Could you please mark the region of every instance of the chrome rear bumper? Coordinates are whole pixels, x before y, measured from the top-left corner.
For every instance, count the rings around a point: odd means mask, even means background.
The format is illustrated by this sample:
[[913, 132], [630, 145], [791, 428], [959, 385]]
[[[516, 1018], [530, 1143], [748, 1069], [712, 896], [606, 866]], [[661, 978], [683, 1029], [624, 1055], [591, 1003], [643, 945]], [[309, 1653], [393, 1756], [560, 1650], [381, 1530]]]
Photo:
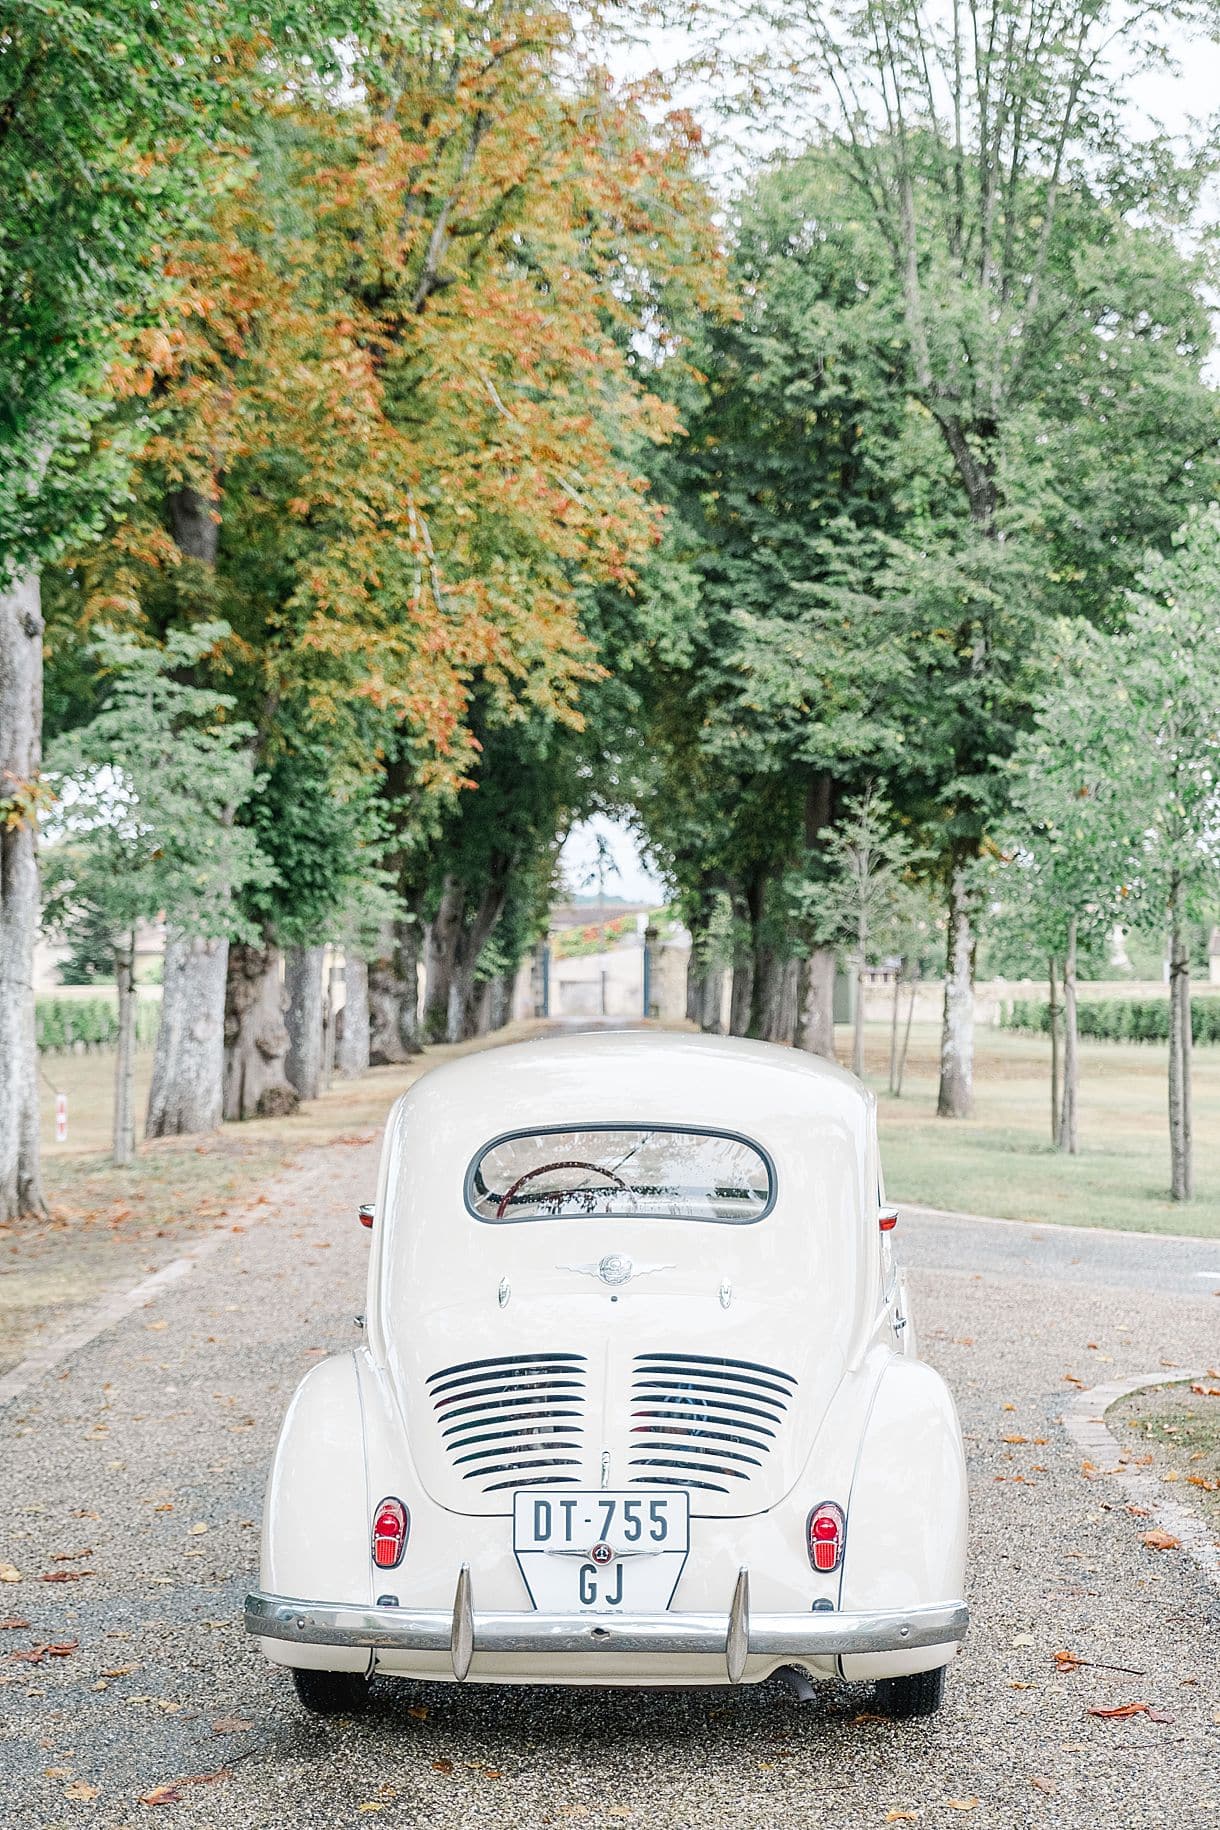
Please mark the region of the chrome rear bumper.
[[900, 1652], [960, 1641], [968, 1629], [968, 1608], [961, 1600], [904, 1610], [842, 1613], [827, 1610], [797, 1614], [750, 1614], [748, 1572], [741, 1570], [728, 1613], [597, 1614], [589, 1616], [535, 1612], [473, 1612], [470, 1572], [464, 1565], [458, 1579], [453, 1612], [320, 1603], [253, 1592], [245, 1600], [245, 1626], [253, 1635], [301, 1645], [367, 1648], [448, 1654], [457, 1680], [466, 1678], [474, 1652], [550, 1654], [581, 1653], [699, 1654], [723, 1657], [729, 1682], [739, 1682], [749, 1657], [758, 1655], [789, 1660], [833, 1658], [845, 1654]]

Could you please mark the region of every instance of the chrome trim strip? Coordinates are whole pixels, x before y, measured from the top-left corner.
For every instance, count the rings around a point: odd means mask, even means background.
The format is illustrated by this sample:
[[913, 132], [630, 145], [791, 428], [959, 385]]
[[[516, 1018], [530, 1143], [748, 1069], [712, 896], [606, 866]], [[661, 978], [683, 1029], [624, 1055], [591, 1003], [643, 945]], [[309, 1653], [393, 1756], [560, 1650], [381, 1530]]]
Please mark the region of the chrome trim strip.
[[[482, 1652], [552, 1654], [589, 1652], [711, 1655], [727, 1661], [733, 1615], [673, 1612], [652, 1615], [596, 1614], [588, 1617], [530, 1611], [474, 1613], [470, 1613], [472, 1658]], [[850, 1654], [909, 1650], [960, 1641], [968, 1630], [969, 1612], [961, 1600], [904, 1610], [851, 1613], [748, 1614], [748, 1595], [739, 1578], [734, 1612], [745, 1628], [746, 1656], [830, 1658]], [[463, 1649], [465, 1606], [451, 1611], [319, 1603], [255, 1592], [246, 1596], [244, 1625], [253, 1635], [292, 1643], [441, 1653], [453, 1659], [455, 1672]], [[471, 1592], [466, 1574], [466, 1606]]]

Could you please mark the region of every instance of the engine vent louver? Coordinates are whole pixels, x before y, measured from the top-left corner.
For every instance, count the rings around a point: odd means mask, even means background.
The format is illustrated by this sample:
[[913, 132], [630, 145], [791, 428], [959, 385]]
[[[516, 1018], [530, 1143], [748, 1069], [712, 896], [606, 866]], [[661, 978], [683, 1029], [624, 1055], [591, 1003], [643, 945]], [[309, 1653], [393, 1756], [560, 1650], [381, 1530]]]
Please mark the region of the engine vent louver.
[[713, 1356], [660, 1352], [635, 1356], [632, 1390], [630, 1484], [661, 1485], [732, 1494], [763, 1465], [778, 1436], [796, 1382], [793, 1376], [763, 1364]]
[[447, 1454], [462, 1479], [478, 1483], [483, 1493], [541, 1485], [578, 1484], [583, 1451], [586, 1402], [586, 1356], [568, 1353], [534, 1353], [467, 1362], [435, 1372], [426, 1380]]

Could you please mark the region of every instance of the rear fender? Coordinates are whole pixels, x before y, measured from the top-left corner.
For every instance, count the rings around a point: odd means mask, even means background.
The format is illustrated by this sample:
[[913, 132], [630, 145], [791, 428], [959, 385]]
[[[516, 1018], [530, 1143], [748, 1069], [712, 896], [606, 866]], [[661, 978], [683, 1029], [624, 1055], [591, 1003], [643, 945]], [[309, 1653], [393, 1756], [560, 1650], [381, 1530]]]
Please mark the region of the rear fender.
[[[856, 1461], [850, 1495], [840, 1607], [845, 1610], [894, 1609], [958, 1600], [963, 1596], [967, 1526], [967, 1483], [960, 1428], [953, 1400], [943, 1380], [930, 1366], [910, 1358], [891, 1358], [880, 1380]], [[951, 1660], [957, 1647], [949, 1644], [906, 1653], [848, 1655], [842, 1659], [842, 1673], [847, 1680], [894, 1676], [935, 1668]]]
[[[347, 1353], [323, 1360], [300, 1383], [288, 1407], [274, 1454], [263, 1510], [260, 1586], [269, 1593], [306, 1599], [342, 1596], [362, 1603], [374, 1601], [369, 1536], [371, 1511], [361, 1396], [354, 1355]], [[263, 1651], [275, 1662], [329, 1669], [365, 1670], [370, 1661], [362, 1650], [285, 1645], [282, 1641], [262, 1640]]]

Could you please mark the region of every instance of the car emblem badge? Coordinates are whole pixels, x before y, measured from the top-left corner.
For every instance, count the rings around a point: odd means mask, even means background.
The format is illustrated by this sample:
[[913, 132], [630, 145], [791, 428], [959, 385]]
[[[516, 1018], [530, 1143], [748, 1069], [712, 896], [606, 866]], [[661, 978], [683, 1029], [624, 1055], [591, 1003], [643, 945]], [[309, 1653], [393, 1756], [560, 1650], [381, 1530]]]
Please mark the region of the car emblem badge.
[[592, 1546], [589, 1553], [590, 1561], [599, 1566], [607, 1565], [613, 1560], [615, 1553], [613, 1547], [605, 1541], [600, 1541]]
[[603, 1283], [610, 1285], [618, 1285], [629, 1281], [633, 1274], [634, 1268], [631, 1258], [620, 1254], [610, 1254], [602, 1257], [597, 1268], [597, 1273]]
[[672, 1264], [635, 1264], [631, 1258], [623, 1254], [613, 1253], [603, 1256], [599, 1261], [583, 1264], [563, 1264], [555, 1268], [597, 1277], [607, 1286], [616, 1287], [626, 1283], [634, 1277], [674, 1268]]

